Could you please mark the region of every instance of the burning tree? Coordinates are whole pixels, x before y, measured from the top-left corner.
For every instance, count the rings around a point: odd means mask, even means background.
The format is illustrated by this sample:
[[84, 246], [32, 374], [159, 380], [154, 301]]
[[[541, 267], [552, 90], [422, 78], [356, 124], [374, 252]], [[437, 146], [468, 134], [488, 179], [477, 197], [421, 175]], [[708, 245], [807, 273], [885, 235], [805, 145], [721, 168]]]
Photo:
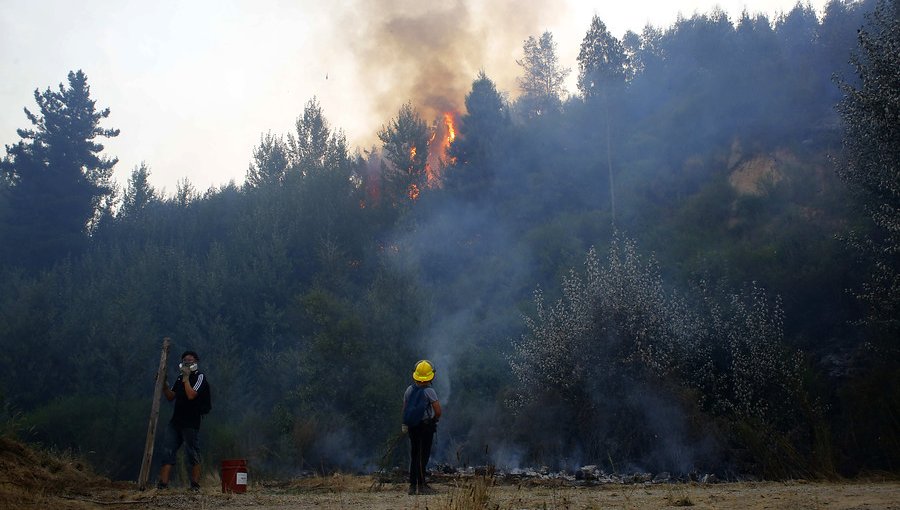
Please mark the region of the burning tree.
[[410, 102], [401, 107], [397, 117], [379, 131], [378, 135], [383, 144], [383, 154], [390, 164], [385, 179], [394, 201], [399, 203], [404, 195], [411, 200], [417, 199], [420, 192], [427, 182], [426, 170], [429, 151], [429, 130]]
[[426, 164], [426, 182], [429, 187], [436, 188], [442, 186], [444, 169], [455, 162], [453, 156], [449, 154], [449, 149], [456, 139], [456, 127], [455, 114], [450, 111], [444, 113], [434, 121], [429, 139], [428, 160]]
[[472, 84], [472, 88], [465, 98], [466, 113], [460, 120], [460, 133], [449, 147], [448, 154], [453, 162], [454, 171], [447, 176], [447, 187], [471, 195], [484, 193], [493, 180], [497, 154], [502, 144], [502, 137], [510, 124], [508, 105], [492, 80], [491, 81], [482, 70]]

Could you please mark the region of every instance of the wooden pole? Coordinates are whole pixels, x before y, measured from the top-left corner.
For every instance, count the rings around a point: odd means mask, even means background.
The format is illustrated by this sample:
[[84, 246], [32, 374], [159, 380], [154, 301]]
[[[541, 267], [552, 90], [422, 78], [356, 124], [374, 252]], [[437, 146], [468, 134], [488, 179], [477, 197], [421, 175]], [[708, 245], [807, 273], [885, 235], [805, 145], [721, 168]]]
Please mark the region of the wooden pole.
[[167, 337], [163, 339], [162, 351], [158, 370], [155, 381], [155, 387], [153, 395], [153, 399], [145, 446], [144, 454], [138, 482], [140, 490], [145, 490], [147, 487], [150, 471], [160, 408], [162, 392], [162, 384], [165, 379], [167, 358], [171, 340]]

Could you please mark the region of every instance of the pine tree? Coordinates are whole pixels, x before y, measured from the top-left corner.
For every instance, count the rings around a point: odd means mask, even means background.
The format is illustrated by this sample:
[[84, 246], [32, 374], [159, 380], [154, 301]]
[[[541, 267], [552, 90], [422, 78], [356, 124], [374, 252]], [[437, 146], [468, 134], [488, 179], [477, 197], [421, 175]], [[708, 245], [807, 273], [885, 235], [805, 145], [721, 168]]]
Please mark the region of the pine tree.
[[3, 240], [2, 259], [5, 263], [33, 268], [44, 267], [69, 255], [78, 253], [84, 245], [91, 230], [98, 222], [114, 192], [110, 175], [118, 159], [100, 155], [105, 146], [95, 141], [98, 137], [117, 137], [120, 130], [100, 128], [99, 123], [110, 115], [109, 109], [97, 110], [91, 97], [86, 75], [81, 70], [68, 73], [68, 88], [61, 83], [58, 90], [35, 91], [34, 96], [39, 108], [39, 113], [33, 113], [26, 108], [25, 113], [33, 128], [17, 130], [21, 140], [13, 146], [6, 146], [6, 156], [0, 163], [0, 171], [6, 184], [4, 188], [6, 207], [0, 226]]
[[449, 155], [454, 161], [454, 171], [446, 174], [445, 183], [446, 188], [463, 192], [469, 195], [477, 195], [484, 192], [491, 183], [496, 164], [494, 160], [500, 147], [503, 134], [510, 124], [509, 114], [506, 102], [498, 91], [493, 81], [482, 71], [473, 82], [471, 91], [465, 96], [466, 114], [461, 117], [457, 135], [449, 150]]
[[142, 163], [133, 170], [128, 182], [123, 199], [121, 210], [119, 212], [119, 217], [127, 219], [135, 219], [140, 217], [148, 207], [160, 201], [159, 193], [149, 182], [150, 171], [146, 163]]
[[287, 141], [288, 154], [291, 170], [302, 176], [328, 168], [334, 169], [341, 168], [347, 168], [349, 162], [346, 138], [342, 131], [338, 130], [332, 131], [317, 100], [314, 96], [305, 106], [303, 115], [296, 120], [296, 135], [289, 133]]
[[259, 188], [268, 185], [277, 185], [283, 182], [290, 163], [289, 149], [282, 137], [269, 133], [261, 135], [260, 144], [253, 151], [253, 160], [248, 169], [245, 180], [248, 186]]
[[425, 185], [427, 177], [426, 168], [428, 157], [428, 130], [425, 123], [410, 103], [406, 103], [401, 108], [396, 119], [392, 120], [388, 126], [382, 128], [377, 135], [381, 141], [384, 156], [391, 164], [386, 170], [385, 181], [390, 187], [389, 191], [395, 203], [401, 203], [404, 195], [414, 202]]

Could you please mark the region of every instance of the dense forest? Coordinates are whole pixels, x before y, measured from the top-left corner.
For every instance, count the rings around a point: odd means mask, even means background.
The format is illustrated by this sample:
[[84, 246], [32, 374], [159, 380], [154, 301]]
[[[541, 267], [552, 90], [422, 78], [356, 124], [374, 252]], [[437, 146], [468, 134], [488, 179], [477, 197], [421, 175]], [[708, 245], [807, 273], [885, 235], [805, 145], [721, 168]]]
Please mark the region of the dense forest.
[[802, 4], [776, 19], [746, 14], [735, 21], [719, 10], [615, 38], [599, 18], [589, 19], [577, 62], [578, 93], [567, 95], [552, 33], [536, 34], [523, 43], [519, 91], [500, 91], [485, 72], [474, 78], [464, 109], [430, 123], [408, 102], [379, 130], [380, 147], [353, 149], [312, 97], [289, 134], [264, 133], [251, 155], [245, 181], [199, 192], [185, 179], [170, 197], [150, 185], [151, 166], [138, 166], [122, 190], [111, 180], [116, 159], [104, 153], [103, 139], [128, 134], [106, 126], [110, 111], [97, 106], [83, 71], [72, 72], [58, 89], [35, 90], [36, 108], [0, 163], [0, 394], [3, 431], [58, 449], [71, 449], [114, 478], [137, 478], [162, 338], [172, 337], [173, 351], [196, 350], [214, 391], [213, 411], [203, 422], [204, 459], [212, 467], [222, 458], [247, 458], [257, 474], [288, 477], [305, 470], [370, 470], [402, 464], [402, 451], [387, 448], [399, 432], [401, 397], [417, 359], [433, 359], [445, 417], [436, 437], [435, 461], [451, 465], [548, 466], [564, 469], [594, 463], [608, 472], [638, 470], [767, 477], [834, 476], [900, 469], [900, 358], [898, 354], [900, 286], [900, 4], [893, 0], [831, 1], [821, 16]]

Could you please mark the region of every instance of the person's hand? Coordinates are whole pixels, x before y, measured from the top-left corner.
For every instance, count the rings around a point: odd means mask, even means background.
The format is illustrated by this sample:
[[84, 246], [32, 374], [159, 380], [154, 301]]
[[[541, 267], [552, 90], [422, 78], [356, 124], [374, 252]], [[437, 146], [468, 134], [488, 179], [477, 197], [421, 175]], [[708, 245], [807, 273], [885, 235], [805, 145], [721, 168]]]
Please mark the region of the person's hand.
[[401, 433], [403, 434], [407, 434], [408, 432], [408, 426], [404, 424], [402, 425], [401, 426]]
[[191, 370], [189, 365], [188, 364], [184, 364], [181, 368], [181, 372], [182, 374], [185, 378], [190, 376]]

